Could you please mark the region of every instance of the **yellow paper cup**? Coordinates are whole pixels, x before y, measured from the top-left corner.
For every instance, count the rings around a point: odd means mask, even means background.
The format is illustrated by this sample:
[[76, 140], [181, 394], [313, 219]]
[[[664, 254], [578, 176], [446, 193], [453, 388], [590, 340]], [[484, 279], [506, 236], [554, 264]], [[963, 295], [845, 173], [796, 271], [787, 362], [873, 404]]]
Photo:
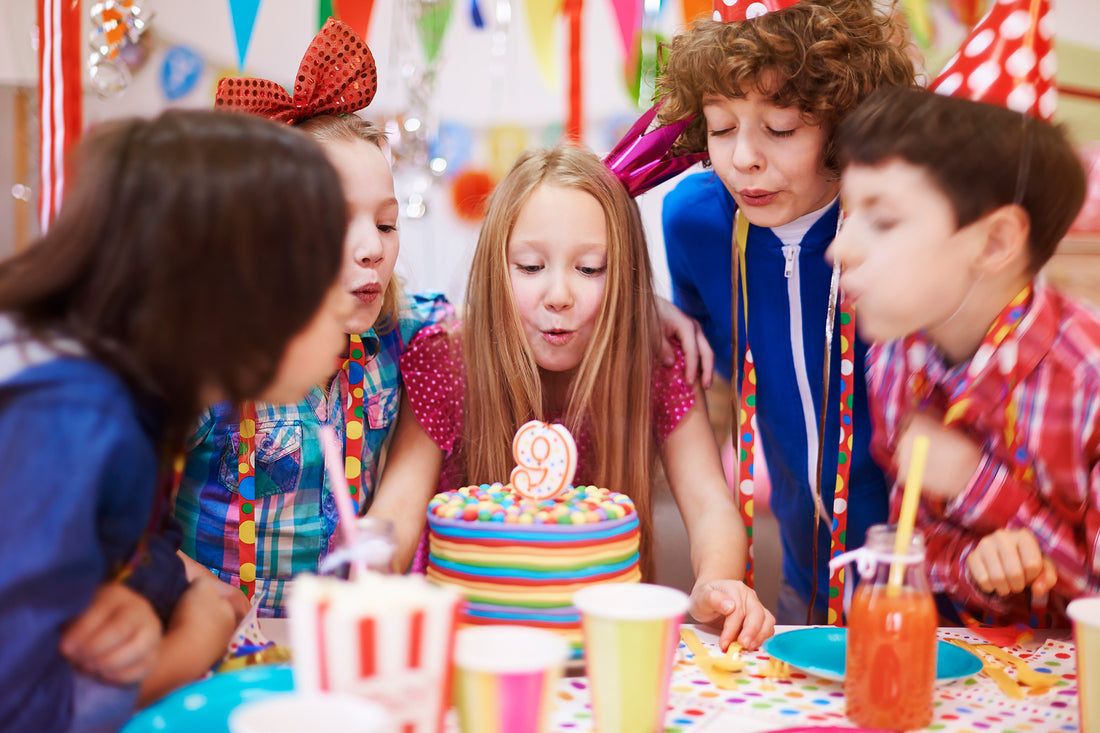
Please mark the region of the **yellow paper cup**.
[[585, 658], [597, 731], [601, 733], [645, 733], [663, 731], [670, 678], [679, 639], [679, 625], [689, 605], [689, 597], [681, 591], [663, 586], [636, 583], [598, 585], [583, 589], [574, 595], [573, 602], [582, 614]]
[[1100, 597], [1076, 599], [1067, 606], [1067, 614], [1073, 622], [1077, 660], [1077, 672], [1078, 694], [1080, 709], [1080, 733], [1100, 733]]
[[464, 628], [456, 634], [454, 699], [458, 714], [459, 729], [464, 733], [543, 733], [548, 732], [556, 685], [571, 650], [561, 635], [546, 630], [521, 626], [489, 625]]

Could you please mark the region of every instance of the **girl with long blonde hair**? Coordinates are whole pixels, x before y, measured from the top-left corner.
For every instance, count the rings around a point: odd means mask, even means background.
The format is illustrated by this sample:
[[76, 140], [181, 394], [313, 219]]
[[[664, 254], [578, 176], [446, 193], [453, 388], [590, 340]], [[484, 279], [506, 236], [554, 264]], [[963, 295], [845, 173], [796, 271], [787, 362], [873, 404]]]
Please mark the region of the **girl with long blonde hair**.
[[467, 289], [465, 321], [425, 328], [401, 358], [407, 394], [372, 514], [390, 518], [398, 526], [398, 563], [408, 562], [422, 532], [428, 502], [435, 491], [503, 480], [512, 469], [511, 441], [517, 429], [530, 419], [561, 422], [578, 438], [578, 483], [597, 484], [628, 495], [635, 503], [640, 521], [643, 578], [653, 579], [651, 481], [659, 455], [688, 531], [694, 575], [691, 612], [697, 620], [723, 626], [722, 646], [737, 638], [745, 647], [757, 647], [772, 631], [773, 619], [742, 581], [747, 558], [745, 530], [726, 484], [699, 386], [683, 380], [683, 358], [668, 366], [656, 356], [656, 307], [644, 234], [638, 210], [621, 182], [589, 151], [561, 146], [525, 152], [493, 193], [474, 256]]

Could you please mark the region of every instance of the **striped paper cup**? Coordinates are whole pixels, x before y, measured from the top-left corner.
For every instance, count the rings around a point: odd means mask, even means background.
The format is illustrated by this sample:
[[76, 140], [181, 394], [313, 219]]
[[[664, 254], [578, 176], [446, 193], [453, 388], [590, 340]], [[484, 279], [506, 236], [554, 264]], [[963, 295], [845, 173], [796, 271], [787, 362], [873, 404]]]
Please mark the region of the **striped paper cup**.
[[489, 625], [462, 629], [456, 637], [454, 698], [460, 729], [463, 733], [543, 733], [547, 731], [557, 683], [570, 652], [569, 645], [558, 634], [538, 628], [509, 625]]
[[679, 590], [659, 585], [628, 583], [595, 585], [578, 591], [574, 596], [574, 604], [581, 611], [585, 648], [585, 655], [597, 730], [601, 733], [644, 733], [663, 731], [669, 686], [682, 617], [689, 607], [689, 597]]

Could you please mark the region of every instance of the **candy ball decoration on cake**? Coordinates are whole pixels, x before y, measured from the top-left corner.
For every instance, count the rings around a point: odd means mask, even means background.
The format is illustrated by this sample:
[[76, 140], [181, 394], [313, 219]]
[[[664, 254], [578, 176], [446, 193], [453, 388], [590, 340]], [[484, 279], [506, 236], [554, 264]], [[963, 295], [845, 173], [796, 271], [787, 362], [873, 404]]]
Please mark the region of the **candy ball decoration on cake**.
[[[553, 488], [561, 473], [551, 470], [538, 474], [542, 464], [577, 466], [573, 439], [558, 441], [550, 437], [546, 446], [528, 443], [533, 450], [517, 457], [517, 463], [537, 474], [523, 492], [552, 498], [527, 498], [509, 484], [470, 486], [434, 496], [428, 510], [429, 540], [428, 578], [437, 584], [457, 590], [466, 600], [460, 613], [461, 624], [516, 624], [548, 628], [563, 634], [579, 657], [581, 645], [580, 615], [570, 602], [576, 590], [604, 582], [640, 582], [639, 553], [639, 521], [632, 501], [623, 494], [592, 486]], [[530, 429], [530, 422], [518, 432], [546, 436]], [[571, 448], [572, 456], [550, 455]], [[532, 453], [538, 466], [531, 466]], [[553, 426], [568, 435], [563, 426]]]

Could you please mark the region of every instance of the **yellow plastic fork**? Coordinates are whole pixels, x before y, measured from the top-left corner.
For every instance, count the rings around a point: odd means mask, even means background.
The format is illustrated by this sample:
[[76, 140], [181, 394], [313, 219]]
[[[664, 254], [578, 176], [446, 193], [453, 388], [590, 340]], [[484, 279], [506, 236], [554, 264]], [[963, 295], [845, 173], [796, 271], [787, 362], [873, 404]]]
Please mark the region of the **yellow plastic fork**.
[[1044, 674], [1033, 669], [1023, 660], [993, 644], [977, 644], [974, 648], [990, 655], [1003, 663], [1014, 666], [1017, 671], [1017, 681], [1021, 684], [1033, 688], [1041, 688], [1045, 691], [1054, 685], [1057, 681], [1056, 675]]
[[1007, 674], [1003, 666], [992, 664], [991, 657], [977, 646], [963, 640], [951, 638], [946, 641], [977, 655], [982, 663], [981, 673], [993, 680], [1001, 690], [1010, 698], [1020, 700], [1025, 699], [1025, 695], [1018, 682]]
[[693, 662], [711, 682], [721, 689], [732, 690], [739, 687], [735, 672], [724, 670], [716, 665], [717, 659], [711, 655], [709, 648], [701, 642], [693, 630], [683, 628], [679, 631], [681, 638], [693, 654]]

